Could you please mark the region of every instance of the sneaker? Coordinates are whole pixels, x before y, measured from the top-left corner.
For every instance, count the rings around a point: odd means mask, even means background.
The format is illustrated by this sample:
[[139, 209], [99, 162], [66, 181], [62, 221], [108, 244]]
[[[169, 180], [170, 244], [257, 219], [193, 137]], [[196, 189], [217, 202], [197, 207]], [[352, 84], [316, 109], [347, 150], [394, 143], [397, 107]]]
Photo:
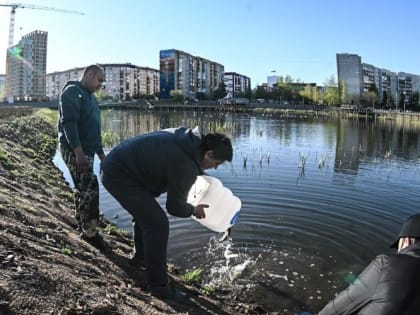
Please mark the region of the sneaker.
[[167, 299], [175, 301], [185, 301], [188, 297], [186, 293], [174, 287], [170, 284], [169, 283], [165, 286], [154, 286], [150, 285], [149, 284], [148, 289], [153, 296], [160, 298]]
[[99, 250], [104, 252], [107, 251], [111, 250], [111, 248], [107, 242], [105, 241], [101, 235], [97, 234], [93, 237], [87, 237], [86, 235], [82, 234], [81, 237], [87, 242]]
[[129, 261], [130, 265], [134, 266], [143, 271], [145, 271], [147, 270], [146, 265], [144, 259], [139, 257], [134, 254], [129, 256]]

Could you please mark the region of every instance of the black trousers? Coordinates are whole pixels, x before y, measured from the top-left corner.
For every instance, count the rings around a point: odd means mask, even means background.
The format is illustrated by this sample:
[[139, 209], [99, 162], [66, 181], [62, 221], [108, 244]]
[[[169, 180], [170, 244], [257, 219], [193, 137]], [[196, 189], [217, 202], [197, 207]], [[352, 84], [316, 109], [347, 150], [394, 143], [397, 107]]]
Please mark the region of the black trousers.
[[126, 210], [133, 216], [133, 228], [135, 248], [135, 253], [137, 257], [144, 258], [145, 264], [148, 271], [148, 276], [149, 284], [153, 286], [162, 286], [166, 285], [168, 281], [167, 272], [167, 247], [169, 232], [169, 223], [167, 215], [156, 200], [152, 193], [146, 190], [137, 183], [123, 174], [110, 176], [106, 174], [102, 173], [102, 181], [103, 185], [108, 191], [121, 205]]

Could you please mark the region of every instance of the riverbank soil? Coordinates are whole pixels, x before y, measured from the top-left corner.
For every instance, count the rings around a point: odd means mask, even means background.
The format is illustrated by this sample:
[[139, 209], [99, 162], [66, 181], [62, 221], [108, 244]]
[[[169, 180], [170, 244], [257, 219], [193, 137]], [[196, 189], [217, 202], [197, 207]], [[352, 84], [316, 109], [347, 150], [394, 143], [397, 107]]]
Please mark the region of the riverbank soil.
[[224, 298], [181, 280], [180, 273], [174, 266], [170, 267], [170, 275], [176, 286], [188, 293], [189, 299], [183, 302], [166, 301], [153, 297], [145, 290], [146, 280], [145, 272], [129, 264], [128, 256], [131, 251], [131, 238], [102, 219], [101, 226], [105, 240], [113, 248], [108, 252], [103, 253], [80, 238], [73, 216], [73, 192], [60, 171], [51, 161], [57, 149], [56, 130], [56, 112], [46, 111], [12, 110], [0, 110], [0, 314], [185, 314], [251, 314], [266, 313], [261, 307], [244, 303], [234, 299]]

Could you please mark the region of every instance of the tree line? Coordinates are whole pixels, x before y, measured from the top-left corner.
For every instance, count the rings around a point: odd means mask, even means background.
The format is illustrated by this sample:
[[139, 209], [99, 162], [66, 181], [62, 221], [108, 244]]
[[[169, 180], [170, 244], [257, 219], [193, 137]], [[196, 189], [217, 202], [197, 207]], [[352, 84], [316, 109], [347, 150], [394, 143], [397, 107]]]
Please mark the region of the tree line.
[[[391, 109], [420, 111], [420, 101], [419, 92], [414, 92], [408, 95], [401, 92], [396, 95], [392, 95], [391, 91], [384, 91], [381, 96], [375, 83], [364, 87], [365, 92], [361, 95], [350, 95], [347, 91], [346, 82], [337, 80], [333, 74], [327, 78], [323, 86], [318, 86], [314, 83], [310, 84], [304, 83], [288, 75], [284, 77], [280, 76], [278, 82], [271, 87], [264, 85], [258, 86], [254, 89], [248, 88], [245, 92], [233, 94], [234, 98], [245, 98], [251, 101], [262, 100], [273, 103], [288, 104], [312, 104], [332, 106], [339, 106], [343, 104], [355, 105], [365, 107], [370, 107], [374, 109]], [[172, 90], [170, 93], [172, 100], [177, 102], [194, 101], [217, 101], [227, 96], [227, 90], [225, 85], [222, 81], [218, 87], [209, 94], [199, 92], [193, 97], [186, 97], [181, 90]], [[96, 95], [99, 101], [113, 99], [101, 89]], [[131, 100], [150, 98], [158, 99], [159, 95], [135, 95], [129, 99]]]

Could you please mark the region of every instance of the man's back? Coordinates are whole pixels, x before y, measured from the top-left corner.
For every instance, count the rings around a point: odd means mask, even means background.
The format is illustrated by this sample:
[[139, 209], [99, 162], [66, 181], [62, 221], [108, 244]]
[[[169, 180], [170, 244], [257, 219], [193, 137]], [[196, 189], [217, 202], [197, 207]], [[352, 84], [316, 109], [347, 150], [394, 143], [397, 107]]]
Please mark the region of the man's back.
[[416, 315], [420, 314], [420, 244], [415, 244], [403, 250], [399, 254], [389, 255], [379, 255], [372, 262], [346, 290], [342, 292], [321, 311], [319, 315], [335, 314], [384, 315]]

